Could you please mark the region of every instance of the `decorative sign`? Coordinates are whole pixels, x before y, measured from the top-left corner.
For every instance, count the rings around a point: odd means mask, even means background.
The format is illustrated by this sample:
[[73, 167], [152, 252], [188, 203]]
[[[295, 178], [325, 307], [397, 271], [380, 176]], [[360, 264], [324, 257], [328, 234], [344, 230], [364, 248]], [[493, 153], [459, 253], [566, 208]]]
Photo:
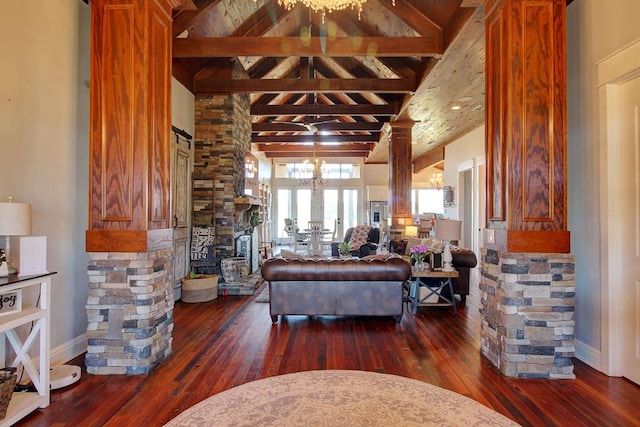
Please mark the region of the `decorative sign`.
[[10, 292], [4, 293], [0, 293], [0, 315], [1, 315], [19, 312], [22, 310], [22, 303], [21, 298], [22, 294], [21, 290], [16, 290]]

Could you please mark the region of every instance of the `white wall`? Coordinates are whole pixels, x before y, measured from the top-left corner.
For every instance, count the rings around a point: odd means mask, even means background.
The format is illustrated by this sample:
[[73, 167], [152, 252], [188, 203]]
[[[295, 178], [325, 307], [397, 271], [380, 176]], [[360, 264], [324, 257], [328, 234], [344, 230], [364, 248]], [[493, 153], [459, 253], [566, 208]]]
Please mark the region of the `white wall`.
[[603, 277], [601, 270], [601, 248], [607, 244], [601, 241], [599, 193], [607, 185], [600, 173], [599, 163], [600, 141], [599, 142], [598, 103], [595, 67], [598, 62], [640, 37], [640, 27], [637, 22], [640, 11], [640, 0], [580, 0], [572, 3], [567, 9], [568, 83], [568, 227], [571, 232], [571, 247], [576, 259], [576, 305], [575, 319], [576, 351], [578, 358], [601, 370], [602, 332], [601, 290]]
[[[85, 252], [85, 232], [88, 221], [89, 69], [90, 7], [79, 0], [50, 0], [46, 1], [3, 2], [0, 18], [0, 125], [0, 200], [12, 195], [19, 201], [32, 203], [32, 235], [45, 235], [48, 241], [47, 260], [48, 269], [59, 273], [53, 277], [51, 330], [52, 360], [64, 360], [79, 349], [55, 349], [65, 343], [70, 344], [85, 333], [87, 324], [85, 306], [87, 299], [87, 256]], [[82, 352], [83, 343], [74, 343]]]
[[[456, 200], [460, 195], [460, 187], [458, 181], [458, 169], [463, 166], [477, 163], [477, 159], [484, 157], [485, 142], [485, 126], [483, 125], [449, 144], [445, 148], [445, 160], [444, 185], [448, 185], [455, 188]], [[457, 201], [454, 207], [445, 208], [445, 217], [459, 219], [459, 204]]]
[[172, 78], [172, 93], [171, 97], [172, 101], [172, 125], [185, 131], [193, 137], [195, 136], [195, 96], [190, 92], [179, 82], [174, 78]]

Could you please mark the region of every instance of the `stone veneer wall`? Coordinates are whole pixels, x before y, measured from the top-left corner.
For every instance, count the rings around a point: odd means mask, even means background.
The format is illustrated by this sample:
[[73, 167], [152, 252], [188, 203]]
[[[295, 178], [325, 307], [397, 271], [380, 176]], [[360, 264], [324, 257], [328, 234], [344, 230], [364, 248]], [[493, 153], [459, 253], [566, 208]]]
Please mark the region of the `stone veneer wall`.
[[[245, 185], [244, 164], [245, 154], [251, 150], [251, 139], [250, 100], [248, 94], [232, 94], [234, 95], [196, 96], [195, 103], [194, 169], [193, 206], [194, 213], [193, 226], [214, 226], [216, 231], [215, 242], [217, 265], [216, 273], [220, 274], [219, 267], [219, 259], [234, 256], [235, 230], [237, 216], [233, 198], [243, 194]], [[234, 78], [242, 78], [242, 68], [234, 61]]]
[[88, 267], [89, 285], [89, 295], [87, 305], [88, 324], [87, 333], [88, 345], [85, 363], [89, 374], [146, 374], [171, 353], [172, 345], [173, 315], [173, 247], [164, 249], [145, 253], [89, 253], [90, 259]]
[[571, 357], [575, 357], [573, 313], [575, 292], [574, 273], [574, 257], [570, 254], [503, 253], [483, 248], [482, 253], [480, 289], [482, 293], [481, 353], [489, 359], [504, 374], [511, 377], [534, 378], [575, 378]]

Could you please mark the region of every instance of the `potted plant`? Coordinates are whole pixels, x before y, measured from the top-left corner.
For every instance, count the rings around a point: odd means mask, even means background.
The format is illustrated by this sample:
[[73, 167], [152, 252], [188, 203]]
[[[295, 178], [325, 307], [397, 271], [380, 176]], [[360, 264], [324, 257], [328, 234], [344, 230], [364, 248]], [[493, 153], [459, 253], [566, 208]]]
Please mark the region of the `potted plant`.
[[352, 245], [350, 241], [343, 241], [338, 244], [337, 248], [341, 258], [343, 257], [347, 257], [349, 256], [352, 249]]
[[428, 254], [429, 250], [426, 245], [419, 244], [411, 248], [410, 253], [410, 258], [415, 262], [414, 267], [416, 271], [422, 271], [426, 268], [424, 260]]

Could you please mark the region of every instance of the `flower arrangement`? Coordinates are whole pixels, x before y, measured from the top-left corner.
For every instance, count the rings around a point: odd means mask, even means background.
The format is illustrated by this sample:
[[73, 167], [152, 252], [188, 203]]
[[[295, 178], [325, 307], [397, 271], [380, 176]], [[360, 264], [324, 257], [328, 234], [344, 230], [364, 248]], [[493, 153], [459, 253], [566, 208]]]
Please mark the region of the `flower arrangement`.
[[417, 263], [423, 262], [426, 257], [428, 254], [429, 250], [428, 246], [421, 244], [420, 244], [411, 248], [410, 253], [410, 258], [416, 262]]

